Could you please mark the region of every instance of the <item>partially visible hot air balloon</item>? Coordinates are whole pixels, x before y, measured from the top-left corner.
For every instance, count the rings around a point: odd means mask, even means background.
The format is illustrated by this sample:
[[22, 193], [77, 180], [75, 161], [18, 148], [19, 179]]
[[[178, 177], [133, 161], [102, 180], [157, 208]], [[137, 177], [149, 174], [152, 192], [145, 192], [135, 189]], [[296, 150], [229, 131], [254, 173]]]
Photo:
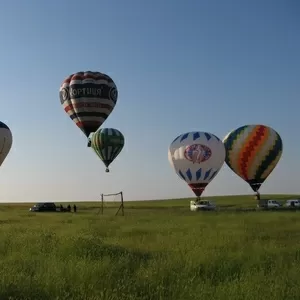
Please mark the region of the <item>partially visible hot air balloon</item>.
[[11, 148], [12, 144], [12, 134], [8, 126], [2, 122], [0, 122], [0, 166], [1, 166], [8, 154]]
[[245, 125], [228, 133], [223, 140], [226, 150], [226, 163], [233, 171], [250, 185], [254, 192], [256, 192], [259, 200], [259, 195], [258, 191], [263, 182], [264, 182], [276, 166], [281, 157], [283, 149], [283, 144], [280, 136], [273, 128], [263, 125]]
[[63, 82], [59, 90], [60, 100], [65, 111], [69, 116], [87, 137], [101, 126], [113, 110], [117, 102], [118, 96], [118, 90], [113, 80], [108, 75], [98, 72], [85, 71], [87, 72], [78, 72], [67, 77]]
[[125, 142], [123, 134], [119, 130], [112, 128], [99, 128], [96, 132], [92, 134], [91, 139], [91, 147], [103, 162], [106, 167], [106, 172], [109, 172], [109, 166], [119, 154], [122, 150]]
[[218, 173], [224, 163], [225, 157], [225, 149], [221, 140], [213, 134], [206, 132], [188, 132], [177, 137], [169, 146], [168, 157], [170, 163], [179, 177], [185, 181], [193, 191], [195, 195], [199, 198], [206, 187]]

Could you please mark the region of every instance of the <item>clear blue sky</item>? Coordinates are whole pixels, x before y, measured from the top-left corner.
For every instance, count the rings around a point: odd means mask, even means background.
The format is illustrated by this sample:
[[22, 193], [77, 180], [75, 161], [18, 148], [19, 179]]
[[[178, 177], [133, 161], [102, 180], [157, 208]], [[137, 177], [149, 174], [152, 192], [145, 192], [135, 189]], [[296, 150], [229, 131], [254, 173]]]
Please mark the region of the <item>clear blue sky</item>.
[[[261, 193], [300, 193], [299, 183], [300, 151], [299, 125], [300, 93], [300, 2], [296, 0], [188, 0], [184, 1], [166, 0], [152, 0], [68, 1], [13, 0], [1, 2], [0, 19], [0, 66], [1, 102], [0, 119], [11, 128], [14, 138], [12, 150], [0, 170], [0, 200], [5, 201], [84, 200], [98, 200], [100, 193], [124, 191], [125, 200], [194, 196], [188, 186], [175, 173], [169, 164], [167, 156], [168, 146], [177, 135], [191, 130], [208, 131], [222, 138], [231, 130], [247, 123], [261, 123], [271, 126], [281, 134], [284, 144], [284, 151], [280, 162], [261, 189]], [[101, 161], [86, 145], [86, 138], [65, 113], [60, 104], [58, 90], [63, 79], [70, 74], [84, 70], [101, 71], [111, 76], [118, 86], [119, 96], [117, 105], [103, 126], [120, 129], [126, 137], [126, 147], [111, 167], [111, 173], [107, 174]], [[209, 185], [203, 195], [252, 193], [250, 187], [225, 166]]]

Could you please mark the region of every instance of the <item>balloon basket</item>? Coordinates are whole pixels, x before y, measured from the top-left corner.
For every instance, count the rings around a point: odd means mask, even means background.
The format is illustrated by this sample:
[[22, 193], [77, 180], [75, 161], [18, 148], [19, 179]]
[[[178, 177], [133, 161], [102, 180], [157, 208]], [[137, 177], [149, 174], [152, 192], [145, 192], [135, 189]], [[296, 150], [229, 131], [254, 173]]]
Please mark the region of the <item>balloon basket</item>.
[[107, 167], [105, 171], [106, 172], [107, 172], [108, 174], [109, 170]]
[[261, 199], [260, 194], [259, 192], [256, 192], [255, 196], [254, 194], [254, 199], [258, 201], [262, 200]]

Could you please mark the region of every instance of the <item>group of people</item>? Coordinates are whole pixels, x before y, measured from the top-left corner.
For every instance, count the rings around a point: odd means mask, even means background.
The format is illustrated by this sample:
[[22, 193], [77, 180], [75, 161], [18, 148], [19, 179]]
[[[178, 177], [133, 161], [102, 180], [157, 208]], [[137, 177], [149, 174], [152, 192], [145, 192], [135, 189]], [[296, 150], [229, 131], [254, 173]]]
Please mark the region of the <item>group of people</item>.
[[[70, 204], [66, 207], [68, 208], [64, 208], [62, 204], [60, 206], [60, 211], [63, 212], [67, 212], [65, 211], [70, 212], [71, 212], [71, 208]], [[74, 203], [73, 208], [73, 212], [76, 213], [77, 211], [77, 207]]]

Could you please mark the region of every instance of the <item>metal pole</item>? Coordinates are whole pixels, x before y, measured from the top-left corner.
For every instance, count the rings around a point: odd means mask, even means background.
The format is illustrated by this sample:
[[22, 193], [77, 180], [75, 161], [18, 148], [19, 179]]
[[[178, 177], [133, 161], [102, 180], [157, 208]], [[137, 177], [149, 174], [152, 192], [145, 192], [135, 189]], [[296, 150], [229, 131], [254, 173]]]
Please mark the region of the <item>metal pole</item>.
[[123, 192], [121, 192], [121, 198], [122, 212], [122, 216], [124, 216], [124, 205], [123, 196]]

